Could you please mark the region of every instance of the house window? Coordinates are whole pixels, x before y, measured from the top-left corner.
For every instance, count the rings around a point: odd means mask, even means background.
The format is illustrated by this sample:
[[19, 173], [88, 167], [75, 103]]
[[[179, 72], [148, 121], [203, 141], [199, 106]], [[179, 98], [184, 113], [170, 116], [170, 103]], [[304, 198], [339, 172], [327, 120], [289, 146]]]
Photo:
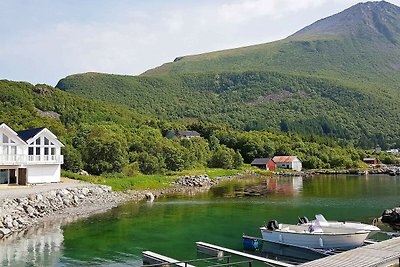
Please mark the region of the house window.
[[35, 145], [40, 145], [40, 138], [37, 138], [35, 143], [37, 144]]
[[50, 148], [46, 147], [44, 149], [44, 155], [49, 155], [49, 149]]
[[51, 148], [51, 155], [55, 155], [55, 148]]
[[35, 155], [40, 155], [40, 147], [36, 147], [36, 151]]
[[34, 150], [33, 147], [29, 147], [28, 151], [28, 155], [33, 155], [34, 154]]
[[49, 145], [49, 141], [45, 136], [44, 141], [44, 145], [48, 146]]
[[3, 139], [2, 137], [3, 141], [3, 144], [8, 144], [9, 143], [9, 139], [8, 136], [3, 134]]
[[0, 184], [8, 184], [9, 172], [9, 170], [5, 170], [3, 169], [1, 170], [0, 171]]

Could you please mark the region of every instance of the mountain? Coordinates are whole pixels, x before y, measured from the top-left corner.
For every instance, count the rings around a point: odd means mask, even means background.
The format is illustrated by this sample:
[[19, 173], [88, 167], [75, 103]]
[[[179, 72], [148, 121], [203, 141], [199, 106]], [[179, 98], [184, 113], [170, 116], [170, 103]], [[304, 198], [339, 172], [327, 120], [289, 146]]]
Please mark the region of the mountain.
[[171, 120], [200, 120], [227, 124], [239, 129], [254, 130], [294, 131], [306, 134], [328, 135], [345, 140], [350, 140], [359, 146], [370, 147], [377, 145], [388, 147], [400, 144], [399, 138], [396, 133], [400, 130], [398, 100], [400, 96], [400, 8], [384, 1], [361, 3], [347, 9], [340, 13], [316, 22], [285, 39], [270, 43], [197, 55], [178, 57], [172, 62], [146, 72], [139, 76], [126, 76], [90, 73], [69, 76], [59, 81], [58, 88], [84, 96], [125, 105], [143, 114], [148, 114]]
[[362, 81], [367, 80], [368, 84], [377, 80], [389, 80], [392, 84], [397, 83], [397, 79], [392, 76], [400, 71], [400, 8], [385, 1], [362, 3], [358, 4], [340, 13], [314, 23], [283, 40], [270, 43], [191, 56], [180, 57], [172, 63], [168, 63], [146, 72], [142, 75], [151, 76], [167, 75], [181, 73], [188, 73], [234, 71], [275, 71], [308, 75], [350, 81]]

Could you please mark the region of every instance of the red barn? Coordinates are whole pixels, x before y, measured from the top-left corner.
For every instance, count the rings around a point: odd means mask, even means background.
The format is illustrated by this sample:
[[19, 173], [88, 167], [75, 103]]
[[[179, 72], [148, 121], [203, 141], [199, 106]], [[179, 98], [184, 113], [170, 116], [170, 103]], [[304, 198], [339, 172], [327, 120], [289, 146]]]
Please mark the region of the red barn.
[[275, 171], [276, 169], [276, 165], [274, 161], [270, 158], [256, 158], [251, 162], [251, 166], [255, 166], [261, 169], [263, 169], [271, 171]]

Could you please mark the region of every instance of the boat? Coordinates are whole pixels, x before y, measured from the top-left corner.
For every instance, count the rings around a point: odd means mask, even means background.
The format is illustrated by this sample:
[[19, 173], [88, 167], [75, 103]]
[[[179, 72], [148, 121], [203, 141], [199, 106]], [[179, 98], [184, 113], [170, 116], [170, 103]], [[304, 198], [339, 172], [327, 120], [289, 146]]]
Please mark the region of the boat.
[[323, 215], [322, 214], [319, 214], [315, 215], [315, 220], [309, 221], [308, 221], [307, 217], [303, 217], [299, 218], [299, 224], [304, 224], [308, 225], [317, 224], [324, 227], [346, 228], [350, 229], [371, 231], [368, 237], [370, 237], [378, 232], [380, 232], [380, 228], [376, 226], [362, 223], [358, 222], [334, 221], [327, 221]]
[[296, 225], [290, 224], [283, 224], [279, 223], [275, 220], [271, 221], [265, 226], [260, 227], [262, 237], [265, 242], [269, 242], [292, 245], [297, 246], [301, 246], [316, 249], [324, 249], [347, 250], [362, 246], [370, 233], [368, 230], [359, 230], [351, 228], [325, 226], [321, 226], [317, 224], [300, 224]]

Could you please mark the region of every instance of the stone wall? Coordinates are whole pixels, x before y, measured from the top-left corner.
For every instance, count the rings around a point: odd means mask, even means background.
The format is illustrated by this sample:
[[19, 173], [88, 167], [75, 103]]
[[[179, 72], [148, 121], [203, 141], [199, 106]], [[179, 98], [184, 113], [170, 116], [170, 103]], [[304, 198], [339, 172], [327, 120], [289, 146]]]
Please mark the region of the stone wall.
[[94, 206], [100, 207], [104, 209], [104, 207], [112, 207], [125, 200], [126, 196], [121, 193], [112, 192], [111, 187], [102, 185], [93, 185], [82, 187], [75, 187], [53, 190], [39, 194], [33, 194], [26, 197], [10, 198], [4, 199], [0, 206], [0, 238], [7, 237], [13, 233], [24, 230], [37, 222], [42, 218], [58, 215], [69, 209], [82, 209], [82, 214], [86, 211], [85, 207]]

